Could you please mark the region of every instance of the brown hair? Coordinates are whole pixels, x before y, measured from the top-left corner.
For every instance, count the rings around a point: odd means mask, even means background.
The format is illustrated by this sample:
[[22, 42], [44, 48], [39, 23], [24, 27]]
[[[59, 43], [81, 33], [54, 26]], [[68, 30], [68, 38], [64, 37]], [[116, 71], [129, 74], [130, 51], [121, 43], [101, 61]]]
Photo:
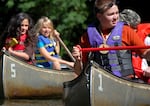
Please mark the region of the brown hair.
[[116, 4], [116, 0], [96, 0], [95, 3], [95, 8], [94, 6], [95, 12], [96, 13], [103, 13], [114, 5]]

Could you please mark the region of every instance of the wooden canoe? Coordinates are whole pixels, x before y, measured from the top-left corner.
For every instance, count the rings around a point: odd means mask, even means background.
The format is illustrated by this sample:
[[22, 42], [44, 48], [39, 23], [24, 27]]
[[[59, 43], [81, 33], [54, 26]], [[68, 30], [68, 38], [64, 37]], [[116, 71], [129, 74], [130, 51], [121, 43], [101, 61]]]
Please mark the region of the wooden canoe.
[[92, 63], [92, 64], [88, 66], [89, 67], [85, 69], [89, 71], [83, 71], [79, 77], [75, 78], [75, 79], [64, 83], [64, 102], [65, 106], [90, 106], [150, 106], [150, 85], [149, 85], [145, 83], [140, 83], [136, 81], [138, 80], [131, 81], [124, 79], [118, 77], [113, 75], [105, 70], [101, 68], [96, 64]]
[[5, 53], [1, 56], [0, 63], [1, 63], [0, 66], [1, 71], [0, 72], [0, 97], [3, 98], [9, 98], [7, 99], [16, 98], [62, 98], [63, 92], [63, 82], [71, 80], [75, 78], [76, 76], [74, 72], [70, 69], [71, 70], [62, 70], [62, 71], [46, 69], [44, 68], [40, 68], [33, 65], [30, 65], [16, 58]]

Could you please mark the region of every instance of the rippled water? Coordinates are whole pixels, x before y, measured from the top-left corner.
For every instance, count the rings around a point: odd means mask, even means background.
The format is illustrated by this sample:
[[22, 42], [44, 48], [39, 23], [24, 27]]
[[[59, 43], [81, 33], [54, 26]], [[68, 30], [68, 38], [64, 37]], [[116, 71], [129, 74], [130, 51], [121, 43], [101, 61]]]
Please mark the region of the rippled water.
[[62, 100], [58, 99], [60, 100], [51, 99], [53, 100], [50, 99], [44, 100], [29, 100], [25, 99], [27, 100], [19, 99], [13, 99], [9, 100], [0, 100], [0, 106], [63, 106], [63, 104]]

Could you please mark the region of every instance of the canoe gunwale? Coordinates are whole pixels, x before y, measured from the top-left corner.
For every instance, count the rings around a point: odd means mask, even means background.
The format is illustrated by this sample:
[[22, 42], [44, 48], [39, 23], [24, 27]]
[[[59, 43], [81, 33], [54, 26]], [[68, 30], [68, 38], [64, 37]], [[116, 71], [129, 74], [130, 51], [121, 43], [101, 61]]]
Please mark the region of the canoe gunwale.
[[2, 71], [3, 67], [3, 51], [1, 55], [0, 53], [0, 71], [1, 69], [0, 74], [0, 98], [3, 99], [4, 99], [4, 95], [3, 82], [3, 69]]

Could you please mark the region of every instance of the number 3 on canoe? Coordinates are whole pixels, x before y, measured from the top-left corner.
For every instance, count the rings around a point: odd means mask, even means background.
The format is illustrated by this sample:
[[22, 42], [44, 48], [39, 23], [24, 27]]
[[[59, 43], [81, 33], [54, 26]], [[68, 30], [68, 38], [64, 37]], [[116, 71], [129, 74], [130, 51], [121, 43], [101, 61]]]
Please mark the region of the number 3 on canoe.
[[11, 64], [11, 77], [13, 78], [17, 77], [16, 76], [15, 64]]
[[103, 91], [102, 82], [102, 75], [100, 74], [97, 76], [99, 77], [100, 83], [98, 87], [99, 91], [103, 92], [101, 91]]

